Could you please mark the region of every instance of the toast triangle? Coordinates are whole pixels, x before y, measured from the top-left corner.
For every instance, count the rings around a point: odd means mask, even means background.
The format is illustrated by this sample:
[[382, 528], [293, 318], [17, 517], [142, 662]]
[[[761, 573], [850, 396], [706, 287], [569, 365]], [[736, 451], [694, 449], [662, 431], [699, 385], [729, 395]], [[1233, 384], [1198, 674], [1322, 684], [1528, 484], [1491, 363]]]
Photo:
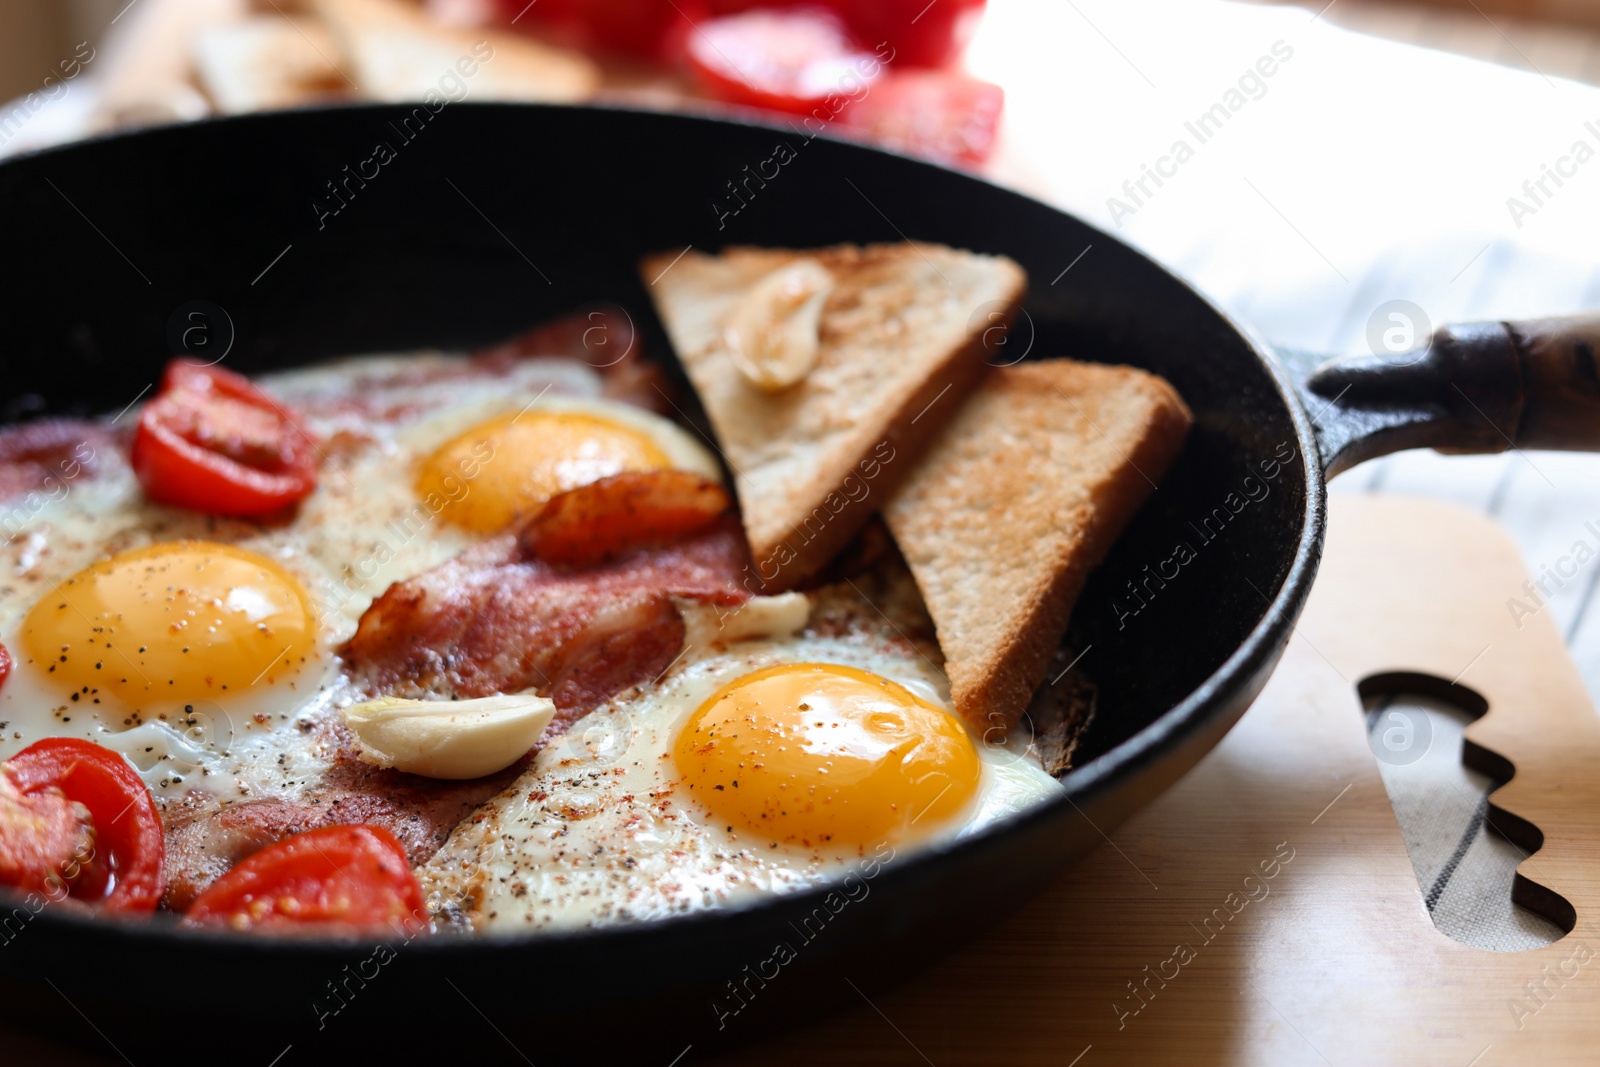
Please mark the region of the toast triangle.
[[1046, 672], [1086, 578], [1156, 486], [1182, 447], [1193, 416], [1168, 382], [1138, 369], [1057, 359], [1028, 362], [994, 370], [883, 508], [885, 521], [911, 569], [935, 625], [957, 711], [978, 731], [1015, 725]]
[[[714, 255], [691, 251], [646, 257], [640, 267], [664, 326], [711, 423], [735, 480], [758, 588], [766, 592], [791, 588], [828, 562], [878, 508], [988, 368], [983, 333], [1012, 318], [1027, 288], [1024, 270], [1007, 258], [909, 242], [800, 251], [735, 247]], [[836, 283], [821, 310], [816, 363], [800, 381], [779, 392], [766, 392], [749, 382], [735, 365], [723, 330], [732, 310], [756, 282], [804, 258], [822, 264]]]

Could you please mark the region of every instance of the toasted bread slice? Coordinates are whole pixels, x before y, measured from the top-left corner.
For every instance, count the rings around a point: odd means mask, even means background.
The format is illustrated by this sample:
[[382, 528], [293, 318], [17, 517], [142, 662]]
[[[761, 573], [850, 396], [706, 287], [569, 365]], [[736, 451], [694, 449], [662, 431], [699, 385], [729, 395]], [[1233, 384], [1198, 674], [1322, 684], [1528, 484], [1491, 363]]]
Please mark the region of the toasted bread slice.
[[1193, 417], [1174, 389], [1162, 379], [1132, 368], [1051, 359], [998, 369], [979, 388], [884, 508], [884, 519], [911, 568], [933, 618], [958, 712], [978, 730], [1015, 724], [1044, 676], [1085, 580], [1179, 453]]
[[566, 102], [586, 99], [594, 93], [600, 78], [598, 67], [579, 52], [542, 45], [521, 34], [482, 28], [468, 29], [438, 24], [416, 7], [394, 0], [312, 0], [312, 5], [350, 58], [353, 69], [346, 70], [365, 98], [388, 101], [521, 100]]
[[206, 27], [195, 34], [191, 50], [200, 84], [219, 111], [230, 114], [296, 106], [350, 93], [354, 88], [339, 75], [340, 50], [325, 27], [315, 19], [277, 15], [265, 15]]
[[[758, 588], [769, 591], [791, 588], [821, 567], [853, 536], [893, 489], [986, 369], [983, 332], [1011, 319], [1026, 290], [1026, 274], [1012, 260], [926, 244], [905, 243], [804, 251], [734, 248], [717, 255], [665, 253], [646, 258], [640, 267], [664, 325], [709, 418], [735, 479]], [[756, 387], [737, 367], [724, 330], [731, 314], [755, 284], [778, 270], [808, 260], [827, 268], [836, 285], [821, 306], [815, 363], [799, 381], [775, 393]]]

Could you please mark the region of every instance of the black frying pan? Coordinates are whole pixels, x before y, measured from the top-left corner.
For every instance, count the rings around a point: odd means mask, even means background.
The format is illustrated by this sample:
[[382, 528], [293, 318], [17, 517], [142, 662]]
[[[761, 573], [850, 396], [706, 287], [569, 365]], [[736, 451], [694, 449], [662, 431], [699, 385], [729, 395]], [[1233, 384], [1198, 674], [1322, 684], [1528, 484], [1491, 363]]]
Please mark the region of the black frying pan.
[[[1594, 447], [1600, 440], [1600, 386], [1591, 345], [1573, 329], [1484, 326], [1445, 332], [1425, 356], [1333, 366], [1311, 375], [1312, 360], [1271, 355], [1259, 341], [1158, 265], [1076, 218], [973, 178], [866, 148], [730, 121], [595, 109], [455, 104], [402, 133], [403, 108], [353, 108], [241, 118], [100, 140], [1, 164], [4, 420], [51, 412], [115, 412], [141, 392], [171, 353], [169, 326], [196, 299], [223, 308], [235, 334], [227, 364], [250, 374], [354, 352], [487, 343], [597, 298], [630, 306], [657, 354], [668, 352], [634, 267], [641, 252], [736, 243], [790, 246], [919, 238], [1015, 257], [1033, 278], [1024, 318], [1000, 353], [1134, 363], [1167, 377], [1192, 406], [1197, 423], [1182, 457], [1083, 594], [1069, 638], [1099, 689], [1099, 711], [1060, 799], [968, 842], [889, 863], [835, 912], [818, 893], [772, 899], [759, 907], [604, 932], [506, 942], [419, 939], [384, 955], [364, 946], [191, 934], [164, 923], [100, 923], [59, 912], [0, 914], [0, 1010], [21, 1022], [142, 1061], [201, 1049], [264, 1065], [292, 1044], [282, 1065], [353, 1054], [484, 1054], [515, 1062], [508, 1041], [535, 1063], [616, 1058], [664, 1065], [681, 1051], [750, 1039], [837, 1002], [902, 975], [984, 928], [1188, 770], [1245, 711], [1278, 659], [1316, 571], [1324, 530], [1325, 474], [1396, 448]], [[780, 940], [794, 943], [796, 958], [771, 977], [755, 976]], [[774, 178], [746, 183], [779, 144], [794, 152]], [[363, 182], [358, 176], [380, 141], [395, 153]], [[1171, 563], [1180, 542], [1193, 558]]]

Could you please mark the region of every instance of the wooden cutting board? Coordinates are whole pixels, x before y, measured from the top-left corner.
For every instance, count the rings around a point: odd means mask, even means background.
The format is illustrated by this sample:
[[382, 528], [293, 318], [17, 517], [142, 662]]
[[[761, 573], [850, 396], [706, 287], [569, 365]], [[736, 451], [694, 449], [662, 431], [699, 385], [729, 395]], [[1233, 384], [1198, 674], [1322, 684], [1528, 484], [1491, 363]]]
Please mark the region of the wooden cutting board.
[[[1482, 516], [1437, 503], [1390, 498], [1338, 497], [1322, 573], [1296, 636], [1266, 692], [1219, 748], [1162, 799], [1111, 834], [1111, 840], [986, 937], [893, 991], [858, 991], [860, 1007], [726, 1058], [726, 1063], [861, 1064], [1047, 1064], [1058, 1067], [1153, 1063], [1311, 1065], [1439, 1064], [1454, 1067], [1595, 1062], [1600, 998], [1600, 933], [1591, 922], [1600, 901], [1600, 722], [1547, 614], [1524, 617], [1520, 630], [1505, 602], [1522, 594], [1525, 570], [1509, 538]], [[1431, 924], [1366, 736], [1357, 683], [1388, 671], [1424, 672], [1471, 687], [1490, 707], [1466, 735], [1514, 763], [1517, 777], [1494, 796], [1496, 804], [1541, 828], [1546, 844], [1520, 870], [1576, 907], [1578, 925], [1567, 937], [1538, 951], [1493, 954], [1454, 942]], [[17, 1062], [120, 1064], [108, 1047], [103, 1058], [0, 1027], [0, 1046]]]
[[[857, 1009], [729, 1058], [727, 1062], [862, 1064], [1048, 1064], [1059, 1067], [1162, 1063], [1471, 1065], [1588, 1063], [1600, 1058], [1600, 929], [1600, 722], [1554, 625], [1544, 613], [1515, 620], [1507, 599], [1527, 600], [1524, 567], [1512, 542], [1488, 519], [1447, 505], [1410, 499], [1337, 497], [1324, 566], [1299, 629], [1264, 695], [1220, 746], [1160, 801], [1111, 833], [1110, 840], [988, 936], [900, 988], [861, 992]], [[1490, 705], [1466, 736], [1515, 764], [1515, 779], [1493, 795], [1495, 805], [1538, 826], [1546, 843], [1518, 869], [1525, 878], [1558, 893], [1576, 909], [1577, 925], [1565, 938], [1535, 952], [1493, 953], [1461, 945], [1432, 926], [1367, 739], [1357, 683], [1388, 671], [1423, 672], [1471, 689]]]

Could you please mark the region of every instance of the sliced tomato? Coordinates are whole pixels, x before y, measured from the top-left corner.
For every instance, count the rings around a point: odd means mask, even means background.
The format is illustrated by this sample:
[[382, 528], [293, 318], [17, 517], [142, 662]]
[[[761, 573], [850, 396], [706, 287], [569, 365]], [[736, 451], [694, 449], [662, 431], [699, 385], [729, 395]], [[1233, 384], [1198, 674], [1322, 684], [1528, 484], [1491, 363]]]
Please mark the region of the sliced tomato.
[[420, 889], [401, 844], [383, 828], [361, 825], [338, 825], [319, 828], [288, 837], [245, 858], [199, 896], [186, 914], [185, 922], [198, 925], [221, 924], [237, 930], [268, 928], [320, 927], [330, 932], [353, 933], [403, 932], [426, 920], [426, 913]]
[[1004, 97], [1001, 87], [960, 74], [925, 71], [897, 72], [877, 83], [869, 94], [842, 114], [844, 124], [887, 148], [944, 162], [978, 164], [990, 157], [996, 141]]
[[521, 532], [523, 551], [544, 561], [582, 567], [591, 566], [639, 546], [675, 541], [706, 528], [728, 509], [731, 500], [721, 485], [690, 472], [671, 469], [620, 473], [557, 495], [550, 499]]
[[273, 513], [304, 498], [316, 487], [317, 446], [294, 414], [242, 376], [217, 367], [199, 366], [178, 358], [168, 365], [159, 394], [143, 409], [132, 451], [132, 465], [147, 495], [158, 502], [217, 515], [248, 517]]
[[752, 10], [705, 21], [684, 42], [690, 67], [707, 93], [730, 102], [804, 115], [825, 107], [830, 118], [859, 101], [883, 71], [881, 58], [857, 46], [843, 22], [835, 14], [821, 7], [786, 10]]
[[0, 644], [0, 687], [3, 687], [4, 682], [9, 676], [13, 665], [13, 661], [8, 649], [2, 644]]
[[48, 738], [28, 746], [4, 763], [4, 771], [23, 798], [58, 797], [86, 809], [93, 835], [92, 853], [74, 865], [82, 868], [55, 872], [70, 885], [73, 899], [98, 904], [108, 911], [150, 912], [157, 906], [165, 889], [163, 828], [152, 797], [136, 770], [120, 754], [85, 740], [70, 738]]

